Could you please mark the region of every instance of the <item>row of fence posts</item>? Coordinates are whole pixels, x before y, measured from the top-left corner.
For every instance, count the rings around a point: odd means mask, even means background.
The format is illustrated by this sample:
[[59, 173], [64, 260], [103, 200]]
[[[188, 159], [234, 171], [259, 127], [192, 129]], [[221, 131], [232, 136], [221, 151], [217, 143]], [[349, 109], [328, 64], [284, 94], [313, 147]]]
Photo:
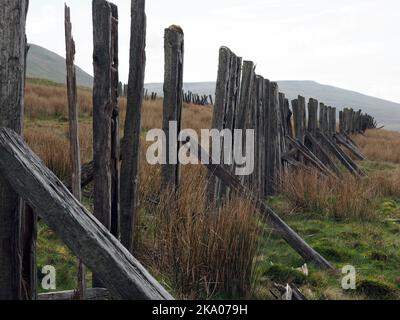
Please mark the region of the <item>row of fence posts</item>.
[[[214, 105], [212, 128], [220, 130], [251, 129], [255, 131], [255, 172], [239, 181], [233, 174], [235, 163], [213, 166], [208, 179], [208, 193], [213, 200], [222, 201], [233, 191], [245, 192], [246, 187], [256, 195], [253, 199], [257, 207], [262, 207], [263, 213], [271, 219], [272, 225], [283, 232], [284, 239], [304, 257], [318, 261], [322, 267], [332, 267], [314, 251], [260, 200], [277, 193], [281, 174], [290, 166], [306, 168], [314, 167], [325, 175], [340, 174], [335, 162], [339, 161], [356, 176], [365, 174], [342, 148], [362, 158], [363, 156], [349, 135], [377, 126], [373, 117], [348, 109], [340, 113], [339, 133], [336, 128], [336, 109], [310, 99], [308, 106], [308, 122], [305, 98], [300, 96], [290, 103], [283, 93], [279, 92], [278, 85], [255, 73], [255, 63], [243, 60], [227, 48], [221, 47], [219, 57], [219, 64]], [[93, 171], [80, 181], [83, 186], [93, 179], [94, 215], [131, 253], [135, 253], [134, 234], [136, 218], [141, 126], [141, 110], [145, 93], [144, 89], [146, 21], [145, 0], [132, 1], [132, 15], [129, 78], [127, 88], [127, 111], [123, 138], [120, 146], [118, 97], [122, 90], [118, 78], [118, 7], [104, 0], [93, 0], [94, 83], [93, 90], [93, 145], [94, 161], [89, 167]], [[31, 287], [28, 294], [22, 295], [22, 273], [26, 284], [34, 284], [37, 276], [35, 256], [36, 218], [28, 217], [30, 211], [26, 205], [24, 214], [20, 215], [21, 203], [18, 196], [4, 179], [0, 177], [1, 198], [0, 207], [2, 226], [0, 237], [3, 244], [0, 248], [0, 298], [33, 299], [37, 298], [37, 286]], [[178, 191], [180, 183], [180, 163], [176, 164], [181, 143], [178, 138], [182, 125], [184, 46], [184, 33], [180, 27], [173, 25], [165, 30], [165, 66], [163, 116], [163, 130], [173, 143], [165, 150], [169, 164], [162, 166], [161, 181], [164, 188], [173, 188]], [[23, 94], [26, 47], [24, 16], [14, 18], [9, 7], [0, 18], [11, 21], [8, 25], [16, 28], [19, 38], [5, 38], [5, 45], [16, 48], [19, 55], [15, 65], [11, 64], [0, 80], [7, 79], [8, 85], [1, 83], [1, 88], [13, 88], [8, 94], [16, 98], [15, 104], [1, 100], [0, 124], [22, 134]], [[73, 166], [73, 193], [79, 198], [79, 151], [76, 97], [76, 79], [73, 64], [75, 49], [71, 33], [70, 12], [66, 7], [65, 14], [70, 125], [71, 159]], [[82, 265], [79, 274], [81, 299], [84, 295], [84, 269]], [[249, 144], [244, 135], [229, 142], [234, 147], [236, 143]], [[27, 0], [14, 0], [23, 12], [27, 12]], [[103, 287], [104, 283], [94, 273], [93, 282], [94, 287]], [[152, 297], [154, 293], [139, 292], [139, 297]], [[22, 252], [24, 269], [15, 258], [21, 256], [20, 247]], [[177, 129], [170, 132], [170, 122], [177, 123]], [[17, 227], [24, 223], [23, 237]], [[25, 240], [23, 251], [20, 245], [20, 236]], [[159, 286], [162, 297], [170, 297]], [[124, 292], [119, 296], [131, 296], [137, 294]]]
[[[183, 91], [183, 102], [190, 104], [200, 105], [202, 106], [213, 105], [213, 97], [212, 95], [208, 95], [202, 94], [204, 95], [193, 93], [192, 91], [188, 91], [188, 92]], [[149, 90], [148, 89], [144, 89], [144, 100], [149, 101], [154, 101], [158, 99], [159, 95], [155, 92], [149, 92]], [[128, 85], [126, 84], [122, 84], [122, 82], [119, 82], [118, 89], [118, 93], [119, 97], [127, 97], [128, 91]]]
[[[306, 107], [306, 99], [301, 96], [290, 102], [279, 89], [278, 84], [270, 81], [255, 73], [255, 64], [250, 61], [243, 61], [228, 48], [221, 47], [219, 57], [219, 65], [212, 128], [220, 130], [229, 129], [254, 129], [255, 135], [255, 169], [253, 174], [242, 179], [245, 184], [264, 198], [277, 193], [279, 186], [280, 178], [289, 166], [300, 167], [306, 169], [312, 166], [326, 175], [334, 174], [341, 175], [337, 162], [341, 163], [353, 174], [360, 176], [366, 175], [344, 150], [348, 151], [358, 159], [366, 159], [349, 135], [357, 133], [363, 133], [367, 129], [376, 128], [377, 124], [373, 117], [367, 114], [347, 108], [339, 112], [339, 132], [337, 128], [337, 109], [319, 102], [311, 97]], [[210, 198], [219, 201], [227, 198], [229, 192], [214, 175], [210, 174], [209, 179], [208, 193]], [[246, 144], [246, 141], [229, 141], [229, 146], [242, 143]], [[220, 149], [225, 150], [226, 139]], [[235, 165], [231, 165], [229, 170], [233, 170]]]

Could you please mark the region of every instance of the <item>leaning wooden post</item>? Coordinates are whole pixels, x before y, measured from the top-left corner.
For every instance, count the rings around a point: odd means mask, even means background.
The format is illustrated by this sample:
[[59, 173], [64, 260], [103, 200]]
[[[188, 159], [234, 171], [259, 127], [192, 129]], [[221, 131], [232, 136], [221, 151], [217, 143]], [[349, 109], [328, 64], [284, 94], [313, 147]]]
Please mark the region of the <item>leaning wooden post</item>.
[[162, 166], [162, 185], [165, 187], [174, 187], [176, 191], [179, 187], [180, 175], [180, 166], [178, 156], [180, 144], [178, 140], [181, 129], [183, 100], [182, 99], [183, 77], [184, 51], [184, 34], [182, 29], [177, 26], [171, 26], [165, 30], [164, 48], [165, 52], [164, 97], [163, 112], [163, 129], [170, 142], [165, 150], [168, 160], [168, 164]]
[[[80, 155], [79, 132], [78, 118], [77, 99], [77, 94], [76, 71], [74, 62], [75, 58], [75, 43], [72, 36], [72, 27], [70, 15], [70, 8], [65, 5], [65, 30], [66, 52], [67, 87], [68, 102], [69, 124], [70, 155], [71, 167], [71, 179], [72, 193], [78, 201], [81, 201], [81, 162]], [[85, 269], [82, 262], [78, 261], [78, 291], [80, 299], [85, 299], [85, 291], [86, 287], [85, 280]]]
[[97, 274], [114, 299], [131, 300], [161, 300], [173, 298], [98, 220], [76, 199], [72, 195], [59, 179], [47, 168], [43, 165], [43, 161], [36, 155], [29, 148], [16, 133], [9, 129], [0, 128], [0, 172], [10, 183], [14, 189], [36, 212], [40, 212], [45, 222], [70, 249], [74, 254], [82, 259], [87, 266]]
[[145, 74], [146, 58], [145, 45], [146, 47], [146, 25], [145, 0], [133, 0], [131, 3], [131, 28], [130, 51], [129, 81], [127, 91], [127, 109], [124, 134], [121, 153], [122, 163], [121, 161], [120, 204], [121, 232], [121, 242], [129, 251], [134, 252], [134, 232], [135, 228], [139, 167], [140, 157], [139, 159], [141, 124], [141, 114], [143, 99], [144, 78]]
[[[0, 12], [1, 30], [0, 53], [0, 127], [10, 128], [22, 135], [23, 127], [24, 92], [25, 84], [26, 38], [25, 31], [28, 0], [8, 0], [2, 2]], [[0, 296], [0, 300], [18, 300], [23, 298], [21, 288], [22, 282], [21, 275], [21, 217], [22, 204], [18, 195], [3, 176], [0, 176]]]

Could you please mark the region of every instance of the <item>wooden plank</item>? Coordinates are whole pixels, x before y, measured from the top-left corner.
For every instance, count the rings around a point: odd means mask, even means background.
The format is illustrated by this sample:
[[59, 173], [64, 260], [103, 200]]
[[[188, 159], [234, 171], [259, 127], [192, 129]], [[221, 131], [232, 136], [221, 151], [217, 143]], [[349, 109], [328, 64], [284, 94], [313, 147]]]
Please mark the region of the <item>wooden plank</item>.
[[337, 109], [333, 107], [329, 107], [328, 112], [328, 131], [331, 136], [334, 136], [336, 133], [336, 128], [337, 122], [336, 117]]
[[[77, 292], [72, 290], [70, 291], [65, 291], [39, 294], [38, 299], [38, 300], [47, 301], [58, 301], [77, 300], [76, 293]], [[111, 300], [111, 297], [107, 289], [101, 288], [88, 288], [86, 291], [86, 295], [85, 300], [93, 301], [96, 300], [100, 301], [103, 300]]]
[[94, 272], [109, 291], [114, 299], [154, 299], [159, 300], [173, 298], [146, 270], [110, 232], [107, 228], [90, 213], [69, 191], [62, 183], [29, 148], [16, 133], [9, 129], [0, 128], [0, 171], [9, 182], [13, 188], [36, 212], [40, 212], [41, 216], [47, 224], [68, 247], [78, 257]]
[[329, 153], [317, 139], [316, 137], [311, 134], [311, 133], [307, 132], [306, 135], [308, 141], [312, 144], [316, 151], [316, 155], [318, 155], [318, 158], [331, 169], [331, 171], [335, 173], [338, 177], [342, 177], [342, 174], [340, 170], [336, 164], [331, 158], [330, 154]]
[[113, 104], [113, 108], [111, 116], [111, 185], [111, 232], [118, 238], [120, 238], [120, 138], [119, 134], [120, 130], [119, 119], [119, 106], [118, 102], [119, 94], [119, 64], [118, 31], [118, 7], [110, 2], [110, 5], [112, 14], [111, 33], [111, 49], [112, 55], [111, 78], [111, 100]]
[[[231, 51], [230, 54], [229, 77], [228, 85], [227, 98], [224, 111], [223, 110], [222, 125], [222, 129], [229, 129], [232, 133], [234, 129], [236, 113], [239, 101], [240, 84], [240, 80], [242, 59], [238, 57]], [[225, 198], [229, 196], [229, 189], [217, 182], [216, 197], [220, 202]], [[226, 142], [224, 138], [222, 145], [221, 146], [221, 153], [225, 158], [225, 154], [224, 152], [225, 148], [224, 146]], [[231, 165], [227, 165], [227, 169], [228, 168], [233, 171], [234, 167], [233, 160]], [[231, 142], [233, 147], [234, 139], [233, 134]], [[233, 149], [230, 154], [233, 155]]]
[[267, 111], [265, 107], [264, 100], [265, 88], [264, 90], [265, 80], [262, 76], [258, 76], [256, 80], [256, 87], [255, 85], [256, 93], [255, 97], [256, 99], [256, 121], [257, 125], [256, 138], [256, 157], [257, 161], [255, 167], [257, 171], [257, 189], [261, 198], [266, 194], [265, 186], [266, 187], [265, 180], [266, 182], [266, 154], [265, 150], [267, 145], [266, 128], [267, 123], [263, 120], [266, 118], [266, 113]]
[[324, 174], [328, 176], [328, 175], [332, 175], [328, 168], [304, 145], [300, 141], [296, 140], [289, 136], [286, 137], [291, 145], [299, 151], [304, 158], [305, 159], [312, 164], [319, 170]]
[[298, 140], [302, 143], [304, 143], [305, 139], [306, 121], [305, 100], [305, 98], [299, 95], [297, 99], [292, 102], [294, 125], [295, 136], [297, 140]]
[[[93, 94], [93, 137], [94, 183], [93, 196], [94, 216], [109, 230], [111, 230], [112, 219], [111, 215], [112, 209], [112, 186], [111, 155], [112, 143], [111, 139], [112, 131], [112, 115], [114, 108], [114, 104], [112, 90], [112, 67], [113, 61], [112, 38], [111, 34], [112, 26], [112, 10], [109, 2], [102, 0], [93, 0], [92, 4], [93, 18], [93, 61], [94, 71]], [[104, 286], [98, 280], [96, 274], [93, 277], [93, 287], [99, 287]]]
[[[318, 101], [312, 98], [310, 98], [308, 105], [308, 125], [307, 130], [311, 135], [315, 137], [317, 132], [318, 126]], [[317, 151], [317, 147], [308, 139], [306, 139], [305, 144], [315, 155], [318, 155]]]
[[280, 126], [281, 124], [280, 119], [281, 119], [279, 103], [279, 88], [277, 82], [270, 82], [268, 87], [269, 91], [269, 104], [267, 110], [267, 133], [266, 137], [267, 141], [266, 173], [267, 187], [266, 192], [268, 196], [276, 194], [278, 190], [278, 186], [280, 175], [282, 171], [282, 163], [281, 159], [282, 157], [281, 136]]
[[[216, 165], [210, 155], [209, 160], [206, 166], [209, 172], [217, 176], [221, 181], [223, 183], [227, 185], [234, 191], [245, 198], [250, 200], [253, 206], [261, 215], [267, 224], [274, 228], [275, 231], [282, 236], [285, 241], [308, 262], [314, 262], [318, 267], [335, 272], [336, 271], [332, 265], [318, 253], [313, 249], [292, 229], [267, 205], [265, 201], [261, 199], [258, 195], [243, 185], [239, 178], [226, 169], [221, 165]], [[199, 155], [209, 154], [202, 147], [202, 146], [198, 144]]]
[[129, 80], [127, 90], [127, 108], [123, 142], [121, 148], [121, 169], [120, 196], [121, 242], [130, 252], [134, 252], [134, 233], [137, 207], [137, 196], [140, 156], [141, 113], [143, 101], [143, 92], [146, 61], [146, 54], [145, 50], [146, 42], [146, 25], [145, 0], [135, 0], [131, 2], [131, 31], [130, 48], [129, 71]]
[[[23, 116], [24, 104], [26, 40], [25, 30], [28, 5], [28, 0], [4, 0], [0, 6], [1, 35], [0, 50], [0, 127], [9, 127], [21, 135], [23, 130]], [[4, 178], [0, 175], [0, 282], [0, 300], [17, 299], [22, 299], [21, 282], [21, 248], [20, 244], [21, 236], [21, 213], [22, 207], [20, 199]]]
[[[165, 151], [169, 160], [167, 165], [162, 165], [162, 185], [165, 187], [172, 187], [177, 190], [179, 188], [180, 174], [180, 165], [178, 160], [178, 156], [180, 145], [178, 135], [181, 130], [182, 122], [182, 113], [183, 101], [182, 97], [183, 79], [184, 47], [184, 34], [182, 29], [177, 26], [171, 26], [165, 30], [164, 48], [165, 58], [164, 89], [163, 118], [163, 130], [170, 140]], [[177, 132], [170, 132], [170, 122], [176, 122], [177, 126]]]
[[[72, 29], [70, 9], [66, 4], [65, 6], [65, 31], [66, 53], [67, 87], [68, 106], [69, 124], [70, 159], [71, 167], [71, 185], [72, 193], [78, 201], [81, 201], [81, 161], [80, 154], [79, 131], [78, 119], [77, 96], [77, 88], [75, 62], [75, 43], [72, 36]], [[81, 300], [85, 299], [85, 291], [86, 287], [85, 278], [85, 268], [81, 261], [78, 261], [78, 288], [77, 295]]]
[[112, 11], [109, 3], [104, 0], [93, 0], [93, 34], [94, 48], [93, 57], [94, 73], [93, 96], [93, 142], [94, 164], [94, 190], [93, 194], [94, 208], [94, 214], [99, 221], [109, 230], [111, 229], [111, 119], [114, 106], [112, 99], [111, 84], [112, 84], [111, 71], [112, 62], [111, 35]]
[[324, 134], [322, 132], [318, 132], [318, 136], [324, 144], [325, 145], [329, 148], [330, 152], [335, 155], [340, 162], [353, 174], [357, 176], [366, 176], [366, 173], [360, 169], [355, 162], [351, 160], [351, 158], [346, 155], [336, 143]]

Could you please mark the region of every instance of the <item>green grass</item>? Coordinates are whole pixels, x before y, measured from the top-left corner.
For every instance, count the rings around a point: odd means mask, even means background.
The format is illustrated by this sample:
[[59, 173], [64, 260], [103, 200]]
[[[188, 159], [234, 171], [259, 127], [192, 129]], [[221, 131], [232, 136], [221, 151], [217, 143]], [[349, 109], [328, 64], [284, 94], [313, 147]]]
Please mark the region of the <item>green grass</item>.
[[[398, 269], [400, 262], [400, 224], [387, 220], [388, 216], [396, 220], [400, 218], [400, 202], [395, 199], [382, 199], [382, 208], [378, 219], [369, 222], [353, 221], [337, 221], [327, 218], [320, 218], [312, 212], [298, 215], [291, 215], [284, 220], [297, 232], [315, 249], [339, 270], [349, 264], [356, 268], [358, 285], [355, 291], [344, 291], [341, 287], [342, 274], [335, 275], [330, 273], [321, 271], [312, 264], [307, 265], [311, 274], [299, 283], [299, 279], [293, 277], [295, 269], [300, 267], [306, 262], [278, 236], [272, 233], [264, 241], [262, 257], [264, 261], [263, 270], [265, 277], [259, 286], [272, 287], [272, 281], [277, 279], [276, 272], [281, 284], [296, 283], [310, 299], [374, 299], [381, 298], [400, 299], [400, 277]], [[282, 196], [270, 201], [275, 208], [283, 208], [288, 206]]]

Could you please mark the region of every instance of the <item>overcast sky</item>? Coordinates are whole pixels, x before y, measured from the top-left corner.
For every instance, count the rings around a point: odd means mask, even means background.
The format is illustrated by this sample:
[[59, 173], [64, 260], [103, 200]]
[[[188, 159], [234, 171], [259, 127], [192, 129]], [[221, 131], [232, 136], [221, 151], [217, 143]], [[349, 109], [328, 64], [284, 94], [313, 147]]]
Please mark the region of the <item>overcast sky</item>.
[[[313, 80], [394, 101], [400, 102], [400, 1], [396, 0], [199, 0], [148, 0], [146, 5], [148, 24], [146, 82], [163, 82], [163, 38], [164, 28], [172, 24], [179, 24], [185, 31], [185, 82], [215, 81], [217, 74], [218, 50], [221, 45], [229, 46], [236, 54], [256, 63], [258, 73], [272, 80]], [[65, 50], [63, 16], [64, 0], [31, 0], [27, 27], [28, 41], [45, 47], [63, 56]], [[92, 31], [91, 0], [66, 0], [71, 8], [73, 31], [77, 49], [76, 64], [92, 75]], [[121, 80], [126, 81], [128, 77], [128, 66], [130, 19], [130, 0], [113, 0], [119, 6], [120, 22], [120, 68]]]

